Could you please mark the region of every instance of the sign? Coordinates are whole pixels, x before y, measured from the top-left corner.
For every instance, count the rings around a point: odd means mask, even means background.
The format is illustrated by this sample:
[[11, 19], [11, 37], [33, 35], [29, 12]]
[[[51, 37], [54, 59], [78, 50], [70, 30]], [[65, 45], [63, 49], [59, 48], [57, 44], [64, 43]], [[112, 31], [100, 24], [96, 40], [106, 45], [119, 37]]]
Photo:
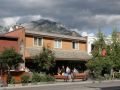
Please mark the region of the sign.
[[104, 58], [107, 54], [106, 49], [104, 47], [102, 50], [102, 55]]

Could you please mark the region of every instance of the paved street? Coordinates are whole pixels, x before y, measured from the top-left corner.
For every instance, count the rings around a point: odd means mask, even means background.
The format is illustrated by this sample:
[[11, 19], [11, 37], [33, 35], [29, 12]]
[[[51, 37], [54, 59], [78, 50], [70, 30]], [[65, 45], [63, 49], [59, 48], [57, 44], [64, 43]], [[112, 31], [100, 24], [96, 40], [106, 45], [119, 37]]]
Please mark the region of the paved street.
[[115, 81], [117, 82], [113, 81], [115, 82], [109, 82], [95, 83], [83, 83], [83, 84], [80, 82], [69, 82], [57, 84], [51, 84], [45, 85], [47, 84], [43, 85], [35, 86], [26, 87], [22, 87], [14, 88], [15, 87], [9, 88], [1, 88], [0, 90], [120, 90], [120, 81]]

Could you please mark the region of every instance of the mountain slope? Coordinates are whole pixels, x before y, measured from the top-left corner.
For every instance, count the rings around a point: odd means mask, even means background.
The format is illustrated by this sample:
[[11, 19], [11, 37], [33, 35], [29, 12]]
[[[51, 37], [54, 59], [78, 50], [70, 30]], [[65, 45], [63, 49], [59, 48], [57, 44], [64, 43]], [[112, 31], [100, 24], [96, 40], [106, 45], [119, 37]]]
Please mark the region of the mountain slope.
[[24, 24], [25, 27], [29, 30], [34, 30], [39, 31], [52, 33], [59, 34], [68, 35], [72, 36], [74, 32], [74, 36], [80, 36], [77, 32], [73, 31], [75, 32], [71, 31], [69, 30], [71, 29], [69, 29], [63, 25], [54, 21], [52, 21], [44, 19], [40, 19], [40, 20], [29, 22], [31, 23]]
[[2, 34], [8, 32], [8, 29], [6, 27], [0, 26], [0, 34]]

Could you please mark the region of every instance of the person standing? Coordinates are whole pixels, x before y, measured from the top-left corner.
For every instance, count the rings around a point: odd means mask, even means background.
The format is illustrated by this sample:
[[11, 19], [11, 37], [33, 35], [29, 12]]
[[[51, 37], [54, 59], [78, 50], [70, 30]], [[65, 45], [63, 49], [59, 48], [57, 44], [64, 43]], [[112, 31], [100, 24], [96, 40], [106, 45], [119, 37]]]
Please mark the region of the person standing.
[[66, 73], [68, 77], [68, 79], [71, 79], [71, 71], [69, 67], [67, 65], [66, 69]]

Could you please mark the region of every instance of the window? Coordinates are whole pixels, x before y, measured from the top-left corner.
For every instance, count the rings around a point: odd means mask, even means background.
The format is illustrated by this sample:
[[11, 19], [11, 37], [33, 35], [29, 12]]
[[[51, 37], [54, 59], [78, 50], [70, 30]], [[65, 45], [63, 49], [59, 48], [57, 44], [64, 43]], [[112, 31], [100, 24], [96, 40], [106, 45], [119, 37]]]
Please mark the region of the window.
[[55, 40], [54, 47], [57, 48], [62, 48], [62, 44], [61, 40]]
[[42, 38], [34, 37], [34, 45], [37, 46], [42, 46]]
[[37, 45], [37, 39], [38, 38], [34, 37], [34, 45], [38, 46]]
[[38, 46], [42, 46], [42, 38], [38, 38]]
[[79, 49], [79, 45], [78, 42], [74, 41], [72, 43], [72, 48], [75, 49]]

